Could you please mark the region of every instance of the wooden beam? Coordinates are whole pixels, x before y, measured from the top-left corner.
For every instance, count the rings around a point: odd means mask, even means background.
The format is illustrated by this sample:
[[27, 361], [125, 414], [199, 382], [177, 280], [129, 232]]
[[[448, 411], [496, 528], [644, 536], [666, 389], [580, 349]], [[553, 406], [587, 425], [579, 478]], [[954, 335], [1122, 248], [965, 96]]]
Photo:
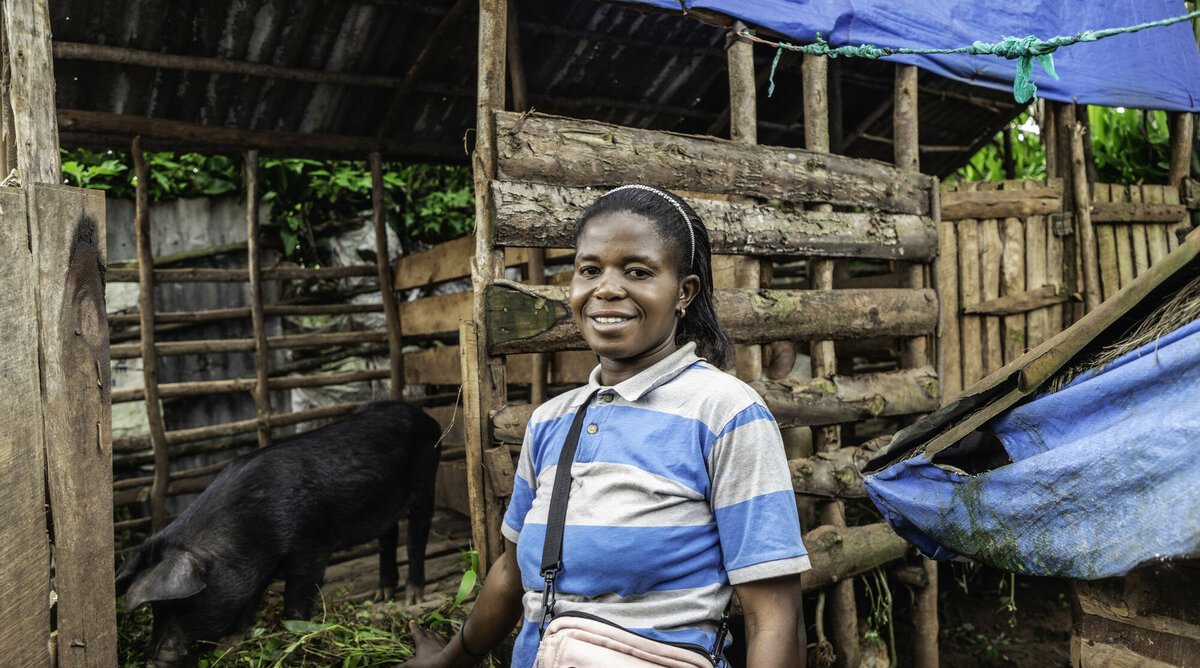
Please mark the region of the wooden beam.
[[941, 220], [978, 219], [1014, 217], [1023, 218], [1031, 216], [1058, 214], [1062, 205], [1062, 180], [1053, 179], [1050, 187], [1015, 190], [963, 191], [943, 190], [941, 194], [942, 207]]
[[788, 462], [795, 494], [831, 498], [866, 498], [861, 470], [870, 458], [891, 439], [891, 434], [872, 439], [861, 446], [844, 448], [830, 452], [818, 453], [810, 457], [792, 459]]
[[57, 115], [59, 126], [64, 135], [98, 135], [124, 137], [142, 136], [146, 149], [190, 150], [238, 152], [254, 148], [266, 154], [279, 156], [320, 157], [359, 159], [366, 154], [376, 151], [389, 158], [434, 159], [460, 163], [464, 158], [462, 146], [414, 140], [278, 131], [255, 130], [184, 122], [159, 118], [81, 110], [59, 109]]
[[904, 174], [885, 164], [806, 150], [746, 145], [727, 140], [637, 129], [539, 114], [525, 115], [497, 113], [498, 143], [498, 175], [500, 179], [581, 186], [611, 185], [636, 182], [689, 191], [779, 199], [794, 202], [820, 201], [899, 213], [928, 214], [929, 177]]
[[[42, 183], [61, 183], [58, 128], [55, 116], [55, 84], [51, 51], [51, 27], [47, 0], [8, 0], [4, 5], [8, 64], [11, 74], [11, 88], [7, 103], [11, 105], [16, 147], [16, 163], [23, 184]], [[35, 234], [34, 249], [37, 255], [37, 242]]]
[[138, 261], [139, 291], [138, 296], [140, 335], [140, 350], [142, 359], [144, 396], [151, 448], [154, 456], [154, 479], [150, 493], [151, 531], [156, 532], [166, 527], [166, 512], [165, 503], [170, 465], [165, 436], [165, 425], [158, 391], [157, 356], [154, 351], [155, 335], [154, 280], [153, 274], [154, 260], [151, 249], [148, 190], [150, 179], [148, 165], [141, 147], [140, 138], [134, 138], [131, 151], [137, 183], [135, 187], [135, 215], [134, 219], [136, 250]]
[[[425, 251], [414, 253], [397, 260], [393, 267], [396, 290], [428, 286], [452, 280], [470, 278], [472, 258], [475, 250], [475, 240], [472, 235], [441, 243]], [[506, 247], [504, 253], [506, 267], [516, 267], [529, 263], [529, 248]], [[544, 253], [544, 260], [560, 260], [574, 256], [573, 248], [566, 247], [562, 249], [551, 249]]]
[[1091, 219], [1093, 223], [1130, 223], [1153, 224], [1177, 224], [1188, 217], [1188, 210], [1186, 206], [1179, 204], [1171, 204], [1136, 202], [1110, 202], [1096, 201], [1091, 204]]
[[[815, 253], [830, 257], [848, 257], [928, 261], [936, 255], [936, 231], [929, 217], [910, 214], [863, 213], [784, 209], [765, 204], [692, 197], [689, 202], [705, 222], [709, 230], [714, 254], [803, 257]], [[497, 221], [496, 225], [497, 243], [507, 246], [570, 248], [573, 244], [571, 228], [567, 223], [580, 210], [595, 199], [595, 192], [586, 188], [496, 181], [492, 185]]]
[[752, 384], [761, 395], [781, 427], [812, 426], [847, 423], [878, 417], [909, 415], [932, 412], [940, 405], [941, 398], [937, 377], [933, 369], [928, 366], [887, 372], [817, 378], [806, 381], [758, 381]]
[[388, 243], [381, 156], [377, 152], [371, 154], [369, 158], [372, 182], [372, 212], [376, 251], [377, 280], [386, 319], [389, 349], [389, 367], [390, 373], [389, 396], [392, 400], [402, 398], [405, 381], [404, 356], [402, 352], [402, 325], [395, 297], [394, 283], [391, 275], [390, 256]]
[[50, 556], [45, 499], [46, 454], [43, 443], [43, 421], [39, 387], [37, 286], [37, 262], [28, 245], [28, 220], [25, 191], [5, 187], [0, 190], [0, 285], [5, 286], [5, 298], [0, 300], [0, 321], [5, 322], [5, 343], [0, 348], [0, 377], [5, 378], [5, 389], [0, 394], [0, 504], [4, 509], [4, 521], [0, 528], [0, 583], [6, 609], [14, 611], [0, 627], [0, 644], [6, 661], [14, 665], [50, 668], [51, 662]]
[[[821, 526], [809, 532], [804, 540], [813, 569], [804, 577], [804, 590], [811, 590], [844, 583], [852, 583], [853, 576], [899, 559], [907, 553], [909, 546], [907, 542], [895, 534], [886, 523], [851, 527]], [[844, 656], [845, 647], [838, 647], [839, 659]]]
[[[764, 343], [779, 339], [803, 340], [864, 338], [886, 334], [894, 336], [914, 336], [932, 333], [937, 320], [937, 301], [933, 290], [810, 290], [806, 291], [726, 289], [715, 291], [714, 300], [718, 316], [735, 343]], [[485, 320], [493, 355], [586, 348], [574, 322], [566, 300], [567, 289], [557, 286], [529, 286], [499, 280], [486, 288], [484, 300], [487, 305]]]
[[1044, 307], [1062, 303], [1069, 298], [1065, 286], [1053, 285], [1044, 285], [1042, 287], [1013, 294], [1008, 294], [1001, 297], [965, 306], [961, 309], [964, 315], [1006, 316], [1026, 313]]
[[253, 395], [256, 411], [257, 437], [259, 448], [270, 445], [271, 437], [269, 424], [271, 415], [269, 391], [269, 349], [263, 305], [262, 284], [262, 259], [258, 215], [259, 206], [258, 197], [259, 190], [257, 173], [259, 159], [258, 150], [249, 150], [244, 155], [244, 168], [246, 192], [247, 250], [252, 329], [254, 341], [254, 351], [256, 379]]
[[360, 87], [399, 88], [404, 80], [393, 77], [347, 72], [341, 72], [283, 67], [263, 63], [216, 57], [192, 56], [106, 45], [60, 41], [55, 41], [52, 46], [55, 59], [130, 65], [161, 69], [184, 71], [194, 71], [292, 81]]

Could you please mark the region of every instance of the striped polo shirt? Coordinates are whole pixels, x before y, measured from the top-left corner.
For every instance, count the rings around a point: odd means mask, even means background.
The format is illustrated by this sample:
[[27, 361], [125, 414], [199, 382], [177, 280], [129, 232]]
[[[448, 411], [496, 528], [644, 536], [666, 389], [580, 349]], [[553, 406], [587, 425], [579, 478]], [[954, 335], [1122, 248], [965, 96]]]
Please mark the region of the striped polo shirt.
[[601, 386], [599, 366], [593, 370], [588, 384], [553, 398], [535, 410], [526, 430], [512, 496], [501, 531], [515, 543], [524, 589], [524, 623], [514, 648], [513, 667], [532, 667], [536, 655], [543, 583], [540, 567], [551, 492], [559, 455], [574, 415], [591, 392], [598, 391], [587, 410], [572, 472], [573, 478], [564, 531], [563, 568], [556, 581], [557, 613], [574, 610], [599, 616], [651, 638], [711, 647], [734, 584], [799, 573], [811, 567], [803, 545], [790, 475], [778, 427], [758, 394], [743, 382], [698, 358], [692, 343], [617, 386]]

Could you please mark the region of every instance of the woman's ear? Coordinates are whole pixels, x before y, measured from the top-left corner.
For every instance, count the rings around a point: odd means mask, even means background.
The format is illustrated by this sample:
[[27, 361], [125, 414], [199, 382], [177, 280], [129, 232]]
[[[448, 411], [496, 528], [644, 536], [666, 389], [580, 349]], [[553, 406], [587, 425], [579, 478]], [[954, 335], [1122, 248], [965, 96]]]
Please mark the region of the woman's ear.
[[684, 277], [680, 283], [679, 292], [679, 298], [677, 304], [677, 308], [684, 308], [688, 307], [698, 294], [700, 289], [700, 280], [698, 276], [693, 274]]

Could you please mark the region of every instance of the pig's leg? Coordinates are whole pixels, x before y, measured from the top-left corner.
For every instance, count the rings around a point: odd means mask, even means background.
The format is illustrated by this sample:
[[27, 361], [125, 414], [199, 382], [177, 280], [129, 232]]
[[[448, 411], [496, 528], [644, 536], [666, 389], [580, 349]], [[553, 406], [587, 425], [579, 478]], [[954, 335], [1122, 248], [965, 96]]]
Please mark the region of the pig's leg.
[[310, 616], [312, 604], [319, 594], [319, 589], [324, 580], [325, 569], [329, 554], [323, 554], [316, 557], [305, 557], [304, 559], [288, 560], [285, 564], [284, 619], [306, 619]]
[[425, 553], [433, 515], [433, 497], [432, 488], [423, 493], [418, 493], [412, 501], [409, 512], [409, 524], [407, 548], [408, 556], [408, 572], [406, 592], [406, 605], [414, 605], [422, 600], [425, 581]]
[[397, 546], [398, 542], [398, 526], [396, 522], [392, 522], [389, 527], [379, 538], [379, 589], [375, 596], [375, 601], [386, 601], [394, 598], [398, 580]]

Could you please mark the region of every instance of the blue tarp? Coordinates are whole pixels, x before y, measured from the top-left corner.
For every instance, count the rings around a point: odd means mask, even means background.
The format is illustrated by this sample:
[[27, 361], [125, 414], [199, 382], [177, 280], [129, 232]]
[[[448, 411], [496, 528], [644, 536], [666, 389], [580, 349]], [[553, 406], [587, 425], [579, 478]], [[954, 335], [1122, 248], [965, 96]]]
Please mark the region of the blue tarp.
[[865, 477], [867, 493], [896, 531], [932, 558], [947, 559], [959, 554], [1015, 572], [1084, 579], [1120, 576], [1143, 562], [1200, 555], [1200, 319], [1097, 370], [1085, 373], [1057, 392], [1040, 396], [1001, 415], [984, 426], [996, 434], [1012, 463], [973, 476], [933, 462], [923, 453]]
[[[996, 42], [1005, 37], [1034, 35], [1042, 39], [1084, 31], [1128, 26], [1187, 14], [1183, 0], [1126, 0], [1099, 2], [1092, 0], [797, 0], [683, 0], [688, 9], [712, 10], [785, 35], [798, 43], [813, 43], [818, 32], [834, 46], [869, 44], [884, 47], [957, 48], [977, 41]], [[1200, 111], [1200, 52], [1187, 22], [1062, 48], [1053, 55], [1060, 81], [1053, 80], [1035, 64], [1033, 79], [1040, 97], [1063, 102], [1181, 111]], [[888, 60], [906, 63], [969, 84], [1011, 91], [1016, 62], [992, 56], [937, 56], [892, 56]], [[634, 3], [679, 10], [681, 0], [630, 0]]]

